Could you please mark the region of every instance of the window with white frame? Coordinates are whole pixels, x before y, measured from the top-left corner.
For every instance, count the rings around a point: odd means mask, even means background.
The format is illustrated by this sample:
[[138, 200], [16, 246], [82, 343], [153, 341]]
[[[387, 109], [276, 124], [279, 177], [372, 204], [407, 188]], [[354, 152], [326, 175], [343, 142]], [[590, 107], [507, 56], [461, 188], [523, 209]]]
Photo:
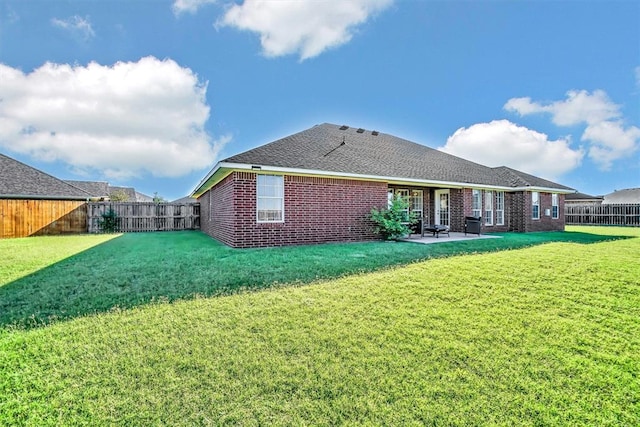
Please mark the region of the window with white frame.
[[485, 225], [493, 225], [493, 191], [484, 191], [484, 203]]
[[472, 192], [472, 216], [478, 218], [476, 217], [481, 217], [481, 191], [479, 190], [473, 189]]
[[552, 218], [554, 219], [558, 219], [559, 217], [559, 198], [557, 193], [553, 193], [552, 196]]
[[284, 177], [276, 175], [257, 175], [257, 222], [284, 222]]
[[418, 190], [416, 189], [411, 191], [411, 210], [415, 215], [415, 217], [420, 219], [423, 218], [423, 190]]
[[504, 191], [497, 191], [496, 194], [496, 208], [495, 212], [496, 216], [496, 225], [504, 225]]
[[532, 199], [532, 219], [536, 220], [541, 218], [540, 217], [540, 204], [539, 193], [535, 191], [531, 193]]

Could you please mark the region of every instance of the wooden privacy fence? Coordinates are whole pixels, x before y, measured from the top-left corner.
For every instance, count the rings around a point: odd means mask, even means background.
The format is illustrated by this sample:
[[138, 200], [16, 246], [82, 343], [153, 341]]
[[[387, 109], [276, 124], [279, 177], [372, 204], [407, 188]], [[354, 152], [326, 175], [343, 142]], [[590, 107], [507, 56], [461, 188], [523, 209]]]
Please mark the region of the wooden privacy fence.
[[92, 202], [87, 204], [88, 232], [93, 233], [98, 233], [103, 231], [100, 225], [104, 215], [110, 210], [114, 210], [116, 217], [116, 232], [168, 231], [200, 229], [200, 203], [180, 203], [126, 202]]
[[84, 201], [29, 199], [0, 199], [0, 238], [11, 238], [44, 235], [50, 235], [80, 233], [87, 233], [87, 213]]
[[599, 204], [601, 205], [591, 204], [579, 205], [565, 204], [565, 218], [566, 224], [575, 225], [607, 225], [630, 226], [640, 226], [640, 204]]

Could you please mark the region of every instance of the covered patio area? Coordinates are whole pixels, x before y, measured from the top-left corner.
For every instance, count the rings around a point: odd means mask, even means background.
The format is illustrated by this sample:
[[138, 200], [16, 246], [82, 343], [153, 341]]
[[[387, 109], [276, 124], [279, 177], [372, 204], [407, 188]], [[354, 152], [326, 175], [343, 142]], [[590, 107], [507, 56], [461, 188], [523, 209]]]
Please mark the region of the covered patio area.
[[462, 232], [449, 232], [449, 235], [443, 234], [438, 237], [434, 236], [427, 232], [422, 238], [420, 234], [412, 234], [407, 238], [401, 240], [403, 241], [424, 244], [442, 243], [460, 241], [468, 241], [482, 239], [496, 239], [502, 238], [501, 236], [486, 234], [466, 234]]

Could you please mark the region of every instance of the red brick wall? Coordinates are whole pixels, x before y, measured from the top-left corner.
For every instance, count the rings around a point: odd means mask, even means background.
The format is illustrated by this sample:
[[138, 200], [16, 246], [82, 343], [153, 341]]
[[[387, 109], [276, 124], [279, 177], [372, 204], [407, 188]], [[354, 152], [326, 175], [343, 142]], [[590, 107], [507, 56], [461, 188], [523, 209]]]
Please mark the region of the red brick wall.
[[[505, 224], [502, 226], [495, 225], [495, 217], [493, 226], [486, 226], [483, 218], [482, 232], [502, 232], [513, 231], [517, 232], [550, 231], [564, 230], [565, 221], [564, 216], [564, 195], [559, 195], [559, 218], [554, 219], [550, 216], [545, 216], [545, 209], [551, 210], [552, 197], [550, 193], [539, 193], [540, 199], [540, 220], [532, 220], [532, 203], [531, 192], [505, 192]], [[469, 217], [472, 213], [472, 189], [463, 189], [464, 215]], [[495, 204], [496, 191], [493, 191], [494, 202], [493, 204], [495, 216]], [[485, 194], [482, 190], [482, 206], [484, 209], [484, 200]]]
[[[206, 233], [228, 245], [241, 248], [371, 240], [379, 238], [373, 232], [373, 225], [368, 216], [372, 207], [385, 207], [387, 203], [387, 183], [368, 182], [353, 180], [314, 177], [284, 176], [284, 223], [258, 223], [256, 219], [256, 174], [249, 172], [234, 172], [228, 177], [200, 198], [203, 219], [202, 228]], [[212, 220], [208, 221], [208, 204], [205, 198], [210, 192], [212, 196], [213, 216]]]
[[201, 230], [220, 241], [228, 245], [233, 245], [235, 229], [234, 226], [235, 218], [233, 198], [234, 181], [237, 177], [238, 172], [234, 172], [200, 197], [198, 200], [201, 206]]
[[[386, 207], [388, 185], [384, 183], [331, 178], [292, 176], [284, 176], [285, 194], [284, 223], [256, 223], [256, 172], [233, 172], [214, 187], [199, 198], [201, 206], [201, 227], [204, 232], [230, 246], [241, 248], [371, 240], [379, 238], [373, 232], [373, 224], [368, 218], [371, 207]], [[483, 232], [515, 231], [519, 232], [564, 230], [564, 196], [559, 194], [559, 218], [555, 219], [545, 215], [545, 209], [551, 209], [551, 193], [540, 193], [540, 220], [532, 220], [531, 192], [505, 192], [505, 226], [483, 226]], [[450, 189], [451, 231], [464, 231], [464, 217], [472, 213], [472, 189]], [[422, 188], [424, 196], [424, 214], [433, 221], [433, 188]]]
[[[552, 218], [552, 197], [551, 193], [547, 193], [539, 192], [540, 218], [535, 221], [532, 217], [532, 199], [531, 192], [524, 192], [525, 212], [525, 232], [548, 231], [560, 231], [564, 230], [565, 221], [564, 216], [564, 195], [559, 195], [559, 216], [556, 220]], [[551, 213], [547, 216], [545, 212], [548, 209]]]

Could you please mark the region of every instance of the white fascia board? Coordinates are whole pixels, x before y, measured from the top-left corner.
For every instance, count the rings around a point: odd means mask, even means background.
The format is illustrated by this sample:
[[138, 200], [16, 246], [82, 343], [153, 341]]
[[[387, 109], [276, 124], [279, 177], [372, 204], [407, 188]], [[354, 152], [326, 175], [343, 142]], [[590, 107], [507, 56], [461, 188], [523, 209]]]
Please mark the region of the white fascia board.
[[474, 188], [492, 190], [511, 191], [533, 191], [567, 193], [571, 193], [575, 190], [568, 190], [544, 188], [540, 187], [522, 187], [516, 188], [512, 187], [458, 182], [418, 179], [399, 177], [382, 176], [317, 170], [260, 165], [252, 164], [244, 164], [223, 162], [219, 162], [198, 185], [191, 195], [195, 194], [213, 175], [221, 169], [234, 170], [244, 170], [254, 172], [303, 175], [323, 176], [341, 178], [349, 178], [361, 180], [376, 181], [381, 181], [396, 184], [431, 186], [436, 186], [446, 188]]
[[558, 188], [544, 187], [528, 186], [526, 187], [522, 187], [512, 188], [512, 191], [533, 191], [550, 193], [567, 194], [572, 194], [578, 192], [573, 189], [560, 189]]
[[[388, 182], [402, 184], [408, 184], [432, 186], [440, 186], [448, 188], [471, 188], [475, 184], [446, 181], [429, 180], [400, 177], [382, 176], [329, 171], [294, 168], [248, 164], [229, 163], [221, 162], [215, 167], [220, 168], [239, 170], [245, 170], [259, 173], [262, 172], [286, 174], [305, 175], [321, 176], [341, 178], [351, 178], [360, 180]], [[490, 186], [484, 186], [482, 188], [511, 189], [510, 187]]]
[[189, 194], [189, 197], [194, 197], [194, 196], [211, 177], [213, 177], [216, 172], [221, 169], [221, 166], [222, 162], [218, 162], [209, 172], [196, 186], [193, 191]]

